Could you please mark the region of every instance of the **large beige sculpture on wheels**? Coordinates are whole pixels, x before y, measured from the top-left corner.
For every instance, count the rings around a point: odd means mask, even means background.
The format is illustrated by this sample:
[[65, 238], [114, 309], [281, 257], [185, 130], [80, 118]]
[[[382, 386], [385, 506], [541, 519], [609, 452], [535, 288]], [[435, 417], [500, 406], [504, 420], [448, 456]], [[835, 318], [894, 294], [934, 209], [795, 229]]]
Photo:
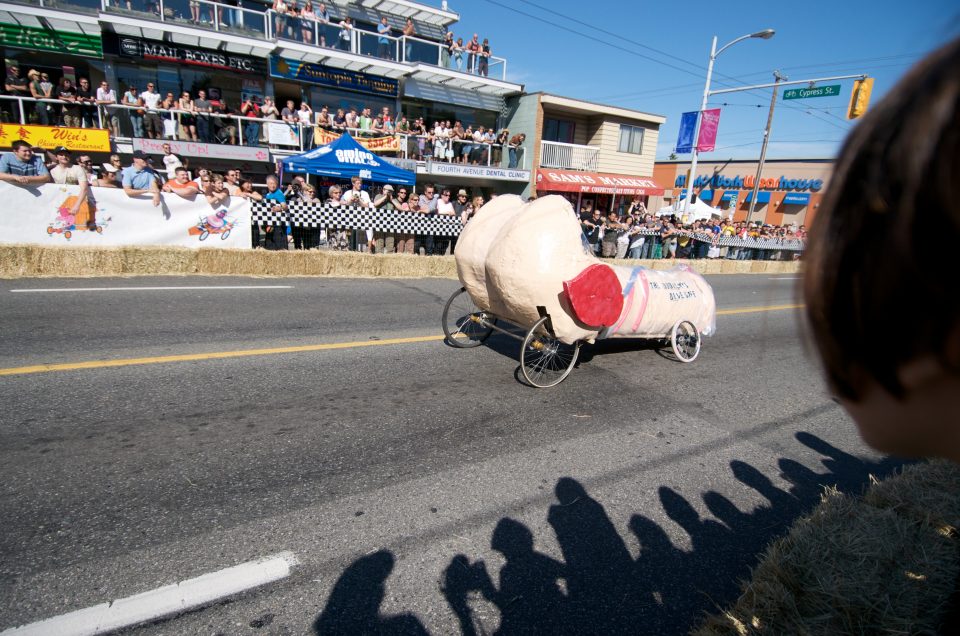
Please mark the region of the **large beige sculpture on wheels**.
[[483, 207], [465, 227], [458, 240], [455, 258], [464, 293], [453, 295], [444, 310], [444, 328], [450, 344], [461, 347], [479, 345], [502, 320], [528, 329], [521, 354], [521, 371], [533, 386], [551, 386], [562, 381], [574, 366], [580, 343], [615, 337], [669, 339], [678, 359], [691, 362], [699, 354], [701, 334], [710, 335], [715, 327], [715, 302], [711, 286], [697, 273], [684, 265], [665, 272], [638, 267], [612, 266], [586, 251], [578, 219], [569, 203], [561, 196], [547, 196], [526, 204], [515, 195], [499, 196]]

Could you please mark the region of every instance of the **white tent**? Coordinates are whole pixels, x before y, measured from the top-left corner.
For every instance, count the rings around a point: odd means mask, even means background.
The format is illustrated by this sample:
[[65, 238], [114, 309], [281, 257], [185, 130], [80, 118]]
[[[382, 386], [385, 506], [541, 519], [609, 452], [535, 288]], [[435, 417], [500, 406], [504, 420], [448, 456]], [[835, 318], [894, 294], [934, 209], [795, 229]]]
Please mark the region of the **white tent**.
[[715, 208], [704, 202], [698, 197], [696, 201], [690, 204], [687, 214], [687, 218], [683, 218], [683, 213], [686, 197], [678, 199], [672, 206], [664, 207], [658, 211], [658, 216], [676, 214], [684, 224], [697, 220], [709, 219], [714, 216], [718, 218], [723, 218], [723, 212], [720, 208]]

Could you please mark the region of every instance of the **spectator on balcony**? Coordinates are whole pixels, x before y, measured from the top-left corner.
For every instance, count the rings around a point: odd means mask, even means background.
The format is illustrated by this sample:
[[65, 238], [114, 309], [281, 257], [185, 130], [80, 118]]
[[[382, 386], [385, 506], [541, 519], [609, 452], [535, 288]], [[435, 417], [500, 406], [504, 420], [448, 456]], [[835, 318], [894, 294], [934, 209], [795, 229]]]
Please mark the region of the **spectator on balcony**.
[[452, 50], [455, 44], [454, 39], [454, 35], [452, 31], [446, 31], [440, 46], [440, 66], [446, 68], [450, 67], [450, 63]]
[[361, 134], [365, 136], [370, 136], [373, 122], [371, 110], [370, 108], [363, 108], [359, 120], [359, 126], [361, 130]]
[[197, 98], [192, 102], [196, 113], [195, 121], [196, 127], [196, 133], [198, 140], [205, 143], [209, 143], [212, 141], [210, 113], [215, 112], [211, 103], [207, 98], [205, 90], [201, 89], [197, 91]]
[[79, 105], [81, 122], [83, 127], [88, 128], [93, 128], [99, 123], [97, 118], [96, 107], [96, 100], [95, 91], [92, 91], [88, 78], [81, 77], [78, 81], [78, 85], [76, 89], [76, 99]]
[[285, 106], [281, 112], [281, 119], [285, 122], [291, 125], [291, 127], [295, 126], [299, 120], [294, 100], [287, 100]]
[[175, 177], [177, 168], [185, 167], [185, 162], [176, 154], [172, 152], [171, 144], [165, 142], [162, 146], [163, 156], [162, 161], [168, 180], [171, 180]]
[[96, 103], [100, 106], [102, 119], [107, 125], [114, 137], [120, 137], [119, 116], [117, 109], [113, 108], [117, 102], [115, 90], [111, 89], [108, 82], [105, 80], [100, 83], [96, 93]]
[[135, 107], [124, 110], [128, 114], [132, 128], [132, 135], [135, 139], [144, 137], [144, 116], [143, 101], [140, 95], [138, 95], [137, 88], [131, 85], [124, 94], [122, 100], [122, 105]]
[[466, 44], [466, 50], [468, 54], [468, 58], [467, 73], [476, 73], [478, 67], [477, 63], [479, 54], [481, 53], [481, 46], [478, 38], [478, 34], [474, 32], [472, 39]]
[[508, 153], [509, 151], [509, 169], [516, 169], [518, 166], [518, 156], [519, 152], [522, 152], [522, 145], [526, 138], [525, 133], [519, 133], [511, 138], [509, 142]]
[[474, 165], [486, 164], [488, 155], [487, 137], [485, 127], [480, 125], [473, 135], [473, 144], [470, 156], [470, 163]]
[[332, 118], [328, 108], [325, 104], [318, 113], [315, 114], [315, 123], [321, 130], [330, 130], [333, 128], [332, 123]]
[[450, 54], [451, 59], [450, 66], [451, 70], [455, 64], [458, 72], [462, 72], [463, 68], [464, 45], [462, 36], [451, 45]]
[[270, 206], [270, 212], [281, 220], [272, 222], [265, 226], [265, 248], [269, 250], [287, 250], [289, 246], [285, 219], [288, 208], [285, 196], [279, 189], [279, 179], [274, 175], [269, 175], [266, 179], [268, 193], [263, 197]]
[[386, 16], [382, 16], [377, 28], [378, 36], [378, 57], [385, 59], [392, 59], [390, 33], [391, 35], [391, 28], [388, 23], [388, 20]]
[[351, 51], [351, 47], [352, 35], [354, 27], [350, 16], [345, 16], [340, 24], [339, 35], [338, 39], [339, 43], [339, 49], [347, 52]]
[[234, 110], [229, 105], [226, 99], [222, 98], [219, 102], [219, 116], [212, 123], [213, 129], [212, 138], [217, 143], [235, 145], [238, 143], [238, 124], [236, 119], [232, 115], [236, 114]]
[[[260, 132], [260, 121], [244, 120], [243, 135], [245, 146], [256, 146], [259, 144]], [[253, 95], [248, 94], [246, 99], [241, 106], [241, 113], [242, 117], [257, 118], [261, 117], [261, 113], [260, 108]]]
[[320, 3], [316, 12], [316, 19], [320, 22], [327, 24], [330, 22], [330, 16], [325, 3]]
[[[402, 33], [405, 38], [415, 37], [417, 34], [412, 18], [407, 17]], [[405, 58], [401, 61], [410, 62], [414, 61], [412, 58], [412, 50], [413, 42], [407, 38], [405, 41]]]
[[[28, 88], [31, 96], [35, 99], [39, 100], [49, 98], [49, 94], [44, 91], [42, 85], [40, 72], [35, 69], [30, 69], [27, 74], [28, 82]], [[50, 125], [50, 104], [38, 101], [35, 105], [38, 123], [42, 125]]]
[[261, 109], [262, 118], [268, 120], [278, 120], [280, 117], [280, 113], [272, 97], [268, 96], [264, 98], [264, 104]]
[[77, 90], [72, 81], [68, 77], [63, 77], [59, 82], [57, 98], [64, 102], [62, 109], [62, 120], [63, 126], [81, 128], [81, 110], [77, 98]]
[[287, 28], [287, 15], [289, 11], [289, 6], [286, 0], [274, 0], [272, 8], [274, 12], [274, 32], [279, 36], [283, 36]]
[[488, 38], [484, 38], [483, 42], [480, 48], [478, 63], [478, 74], [486, 77], [489, 73], [489, 61], [491, 54], [491, 50]]
[[11, 152], [3, 153], [0, 157], [0, 180], [16, 185], [27, 186], [34, 186], [51, 182], [50, 173], [44, 163], [41, 150], [40, 155], [35, 154], [34, 149], [29, 143], [23, 140], [16, 140], [12, 143]]
[[197, 132], [197, 127], [196, 108], [189, 92], [184, 91], [177, 102], [176, 107], [181, 111], [178, 115], [180, 126], [181, 135], [185, 136], [188, 141], [198, 141]]
[[159, 207], [161, 203], [160, 189], [154, 176], [154, 171], [148, 166], [148, 156], [141, 150], [135, 150], [132, 155], [132, 164], [122, 171], [122, 185], [125, 193], [130, 197], [135, 197], [145, 194], [150, 194], [155, 207]]
[[380, 117], [382, 121], [384, 128], [386, 132], [394, 132], [394, 119], [391, 114], [390, 108], [388, 106], [384, 106], [381, 110]]
[[346, 115], [343, 108], [338, 108], [336, 114], [332, 118], [332, 127], [334, 131], [342, 133], [347, 127], [347, 122]]
[[300, 12], [300, 25], [303, 42], [307, 44], [312, 44], [314, 39], [313, 37], [316, 24], [317, 17], [314, 11], [311, 0], [307, 0]]
[[359, 124], [357, 110], [355, 107], [351, 107], [347, 112], [345, 116], [345, 129], [352, 135], [357, 135], [357, 129]]
[[[4, 88], [7, 95], [18, 97], [22, 97], [29, 96], [28, 82], [20, 76], [19, 67], [15, 64], [8, 67]], [[16, 121], [22, 123], [19, 115], [20, 109], [15, 101], [2, 100], [4, 103], [4, 120], [11, 122]]]
[[302, 101], [300, 107], [296, 113], [301, 132], [303, 145], [305, 149], [309, 149], [313, 147], [314, 143], [313, 126], [312, 122], [313, 118], [313, 111], [306, 101]]
[[502, 153], [503, 149], [509, 142], [510, 135], [509, 133], [509, 129], [503, 128], [497, 135], [494, 142], [496, 145], [491, 148], [492, 158], [491, 163], [495, 166], [500, 167], [502, 163]]
[[155, 139], [161, 139], [164, 135], [164, 126], [158, 110], [161, 100], [161, 95], [155, 91], [153, 83], [148, 83], [145, 90], [140, 94], [141, 104], [146, 107], [146, 112], [142, 114], [142, 128], [148, 138]]

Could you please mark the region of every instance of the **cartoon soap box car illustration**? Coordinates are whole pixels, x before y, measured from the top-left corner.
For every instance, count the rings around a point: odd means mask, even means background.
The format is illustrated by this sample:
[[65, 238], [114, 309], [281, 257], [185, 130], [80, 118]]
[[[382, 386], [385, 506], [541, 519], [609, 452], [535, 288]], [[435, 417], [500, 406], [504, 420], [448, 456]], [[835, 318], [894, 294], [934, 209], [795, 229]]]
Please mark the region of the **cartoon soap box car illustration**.
[[96, 224], [96, 206], [91, 206], [88, 201], [82, 202], [75, 216], [72, 211], [78, 197], [70, 194], [60, 205], [57, 210], [57, 216], [53, 223], [48, 225], [47, 230], [48, 235], [60, 234], [69, 240], [75, 231], [94, 231], [99, 234], [103, 232], [103, 224]]
[[[677, 360], [691, 363], [700, 353], [701, 336], [714, 333], [716, 308], [713, 290], [704, 278], [684, 264], [666, 272], [639, 267], [610, 265], [597, 259], [585, 246], [580, 224], [569, 202], [557, 195], [545, 196], [525, 204], [517, 195], [501, 195], [485, 205], [460, 233], [455, 256], [461, 289], [453, 294], [443, 310], [442, 324], [448, 344], [458, 348], [478, 346], [494, 329], [522, 341], [520, 370], [532, 386], [543, 388], [556, 385], [569, 374], [577, 360], [580, 344], [608, 338], [640, 338], [669, 343]], [[525, 337], [503, 329], [497, 321], [506, 321], [527, 330]]]
[[227, 217], [228, 211], [227, 207], [221, 207], [211, 214], [200, 218], [198, 224], [191, 227], [188, 231], [189, 235], [194, 236], [199, 236], [199, 240], [203, 241], [211, 234], [219, 234], [222, 241], [229, 237], [232, 229], [236, 224], [235, 220]]

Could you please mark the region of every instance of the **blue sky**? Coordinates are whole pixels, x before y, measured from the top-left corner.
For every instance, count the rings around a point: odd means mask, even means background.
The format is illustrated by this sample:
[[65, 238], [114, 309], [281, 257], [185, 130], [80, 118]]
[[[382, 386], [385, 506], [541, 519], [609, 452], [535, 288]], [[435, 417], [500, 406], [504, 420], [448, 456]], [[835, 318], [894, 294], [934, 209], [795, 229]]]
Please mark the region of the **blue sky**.
[[[750, 39], [734, 45], [717, 58], [712, 88], [772, 82], [775, 68], [794, 80], [863, 73], [875, 78], [873, 102], [882, 97], [921, 56], [960, 34], [960, 6], [948, 0], [807, 1], [658, 2], [599, 0], [449, 0], [449, 7], [462, 17], [452, 30], [465, 41], [475, 32], [490, 39], [493, 54], [507, 58], [507, 80], [523, 83], [528, 91], [542, 91], [664, 115], [668, 121], [662, 126], [657, 158], [667, 158], [675, 145], [681, 112], [697, 110], [701, 100], [712, 36], [718, 36], [718, 47], [744, 34], [772, 27], [777, 33], [771, 40]], [[844, 118], [853, 80], [844, 80], [841, 96], [777, 102], [767, 158], [832, 158], [853, 123]], [[716, 152], [701, 154], [702, 159], [758, 158], [770, 100], [770, 89], [711, 97], [708, 107], [722, 107]], [[437, 7], [439, 0], [426, 0]]]

